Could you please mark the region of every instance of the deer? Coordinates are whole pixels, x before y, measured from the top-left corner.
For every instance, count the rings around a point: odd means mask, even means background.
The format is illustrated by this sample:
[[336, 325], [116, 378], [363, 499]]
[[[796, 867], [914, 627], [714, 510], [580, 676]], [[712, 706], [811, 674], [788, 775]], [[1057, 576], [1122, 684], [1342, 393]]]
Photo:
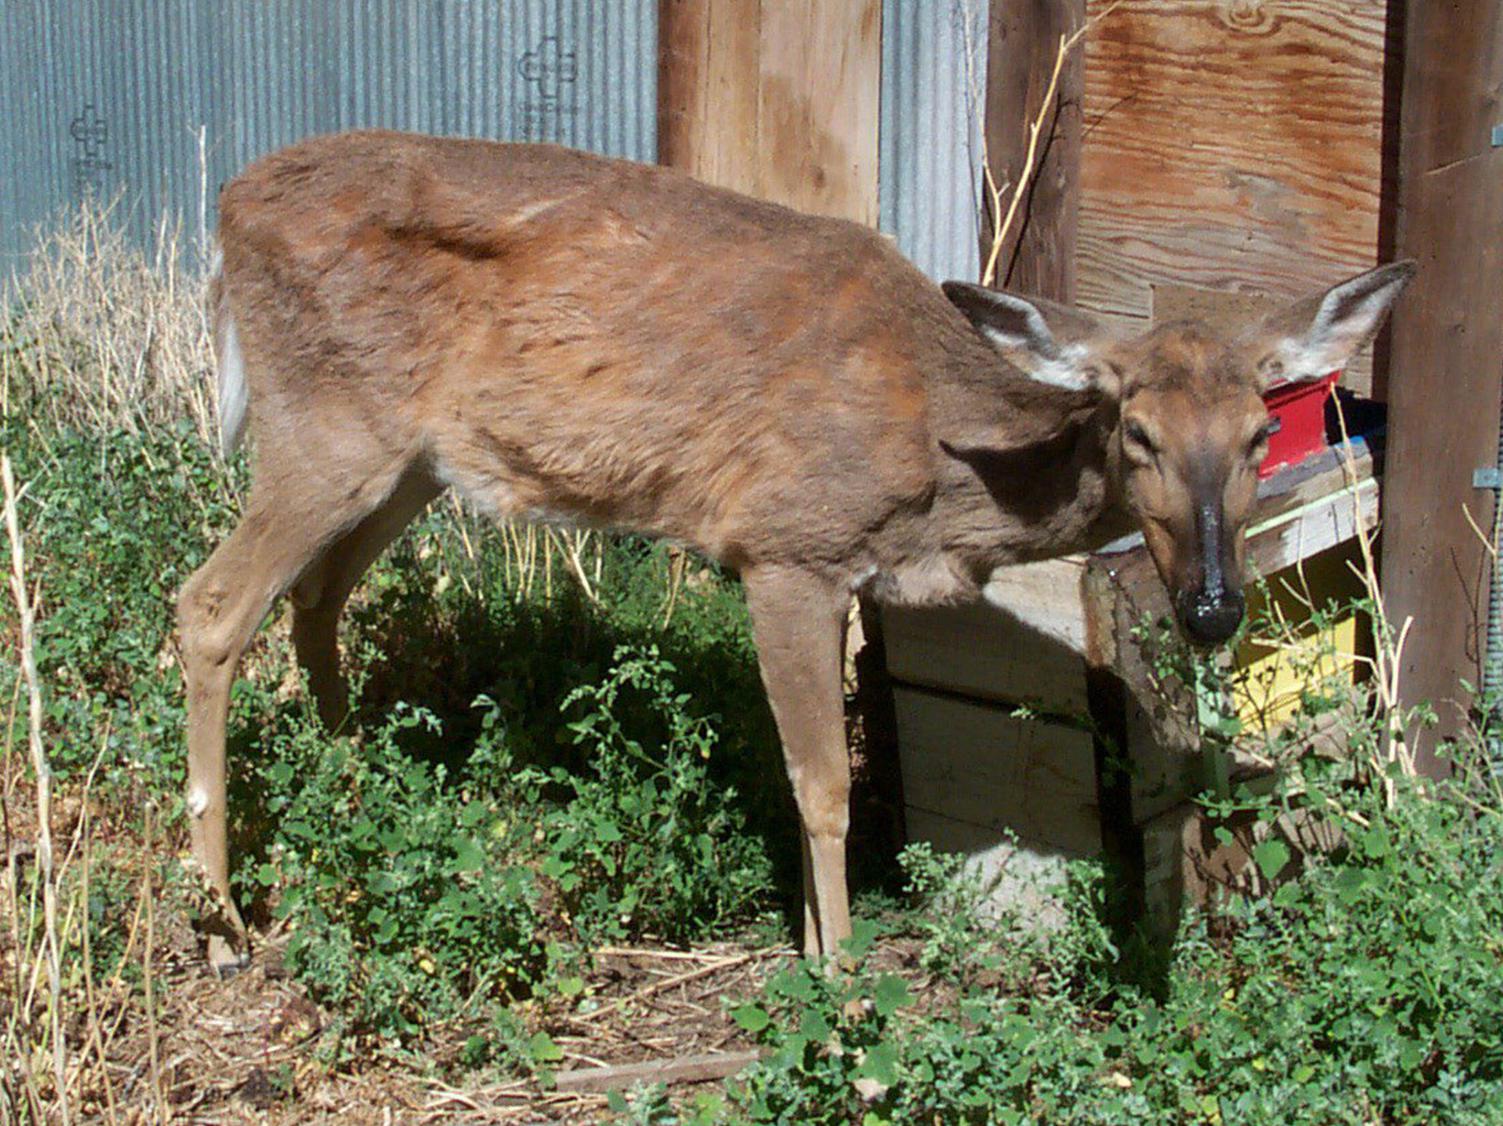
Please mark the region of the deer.
[[850, 781], [842, 696], [842, 639], [853, 593], [891, 604], [928, 605], [974, 598], [997, 568], [1096, 548], [1139, 528], [1185, 635], [1200, 646], [1226, 641], [1243, 617], [1244, 542], [1271, 423], [1261, 393], [1272, 382], [1318, 379], [1340, 368], [1372, 338], [1415, 269], [1410, 261], [1383, 265], [1303, 299], [1235, 335], [1185, 321], [1131, 333], [1071, 307], [957, 281], [936, 286], [872, 228], [809, 215], [696, 181], [678, 171], [547, 146], [369, 131], [310, 138], [257, 160], [221, 189], [218, 266], [209, 290], [224, 450], [252, 436], [253, 479], [239, 523], [181, 589], [176, 613], [187, 704], [187, 805], [192, 851], [214, 899], [202, 923], [211, 969], [226, 976], [248, 964], [251, 945], [228, 882], [225, 739], [230, 686], [242, 652], [279, 597], [290, 597], [292, 643], [320, 715], [333, 730], [348, 708], [335, 631], [343, 606], [369, 566], [413, 518], [446, 489], [491, 515], [628, 530], [682, 544], [740, 574], [765, 687], [802, 826], [804, 953], [833, 956], [851, 932], [845, 859]]

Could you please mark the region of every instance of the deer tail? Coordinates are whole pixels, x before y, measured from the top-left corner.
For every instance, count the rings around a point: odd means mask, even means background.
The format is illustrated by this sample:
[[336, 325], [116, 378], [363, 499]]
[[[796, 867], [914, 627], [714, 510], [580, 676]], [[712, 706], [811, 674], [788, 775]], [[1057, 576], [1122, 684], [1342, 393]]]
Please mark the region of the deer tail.
[[237, 450], [243, 437], [247, 415], [249, 395], [236, 323], [225, 290], [223, 279], [222, 258], [216, 260], [210, 283], [209, 295], [217, 378], [219, 430], [222, 454], [227, 458]]

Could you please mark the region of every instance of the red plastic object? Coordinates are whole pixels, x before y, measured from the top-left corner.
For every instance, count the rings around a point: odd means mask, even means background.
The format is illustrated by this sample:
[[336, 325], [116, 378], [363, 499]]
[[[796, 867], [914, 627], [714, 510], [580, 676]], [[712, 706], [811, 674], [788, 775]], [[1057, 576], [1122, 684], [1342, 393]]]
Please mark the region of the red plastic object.
[[1317, 381], [1285, 384], [1267, 391], [1263, 397], [1270, 412], [1278, 422], [1278, 429], [1270, 437], [1268, 453], [1258, 470], [1259, 479], [1269, 477], [1281, 469], [1293, 465], [1326, 448], [1325, 406], [1330, 390], [1340, 375], [1339, 370]]

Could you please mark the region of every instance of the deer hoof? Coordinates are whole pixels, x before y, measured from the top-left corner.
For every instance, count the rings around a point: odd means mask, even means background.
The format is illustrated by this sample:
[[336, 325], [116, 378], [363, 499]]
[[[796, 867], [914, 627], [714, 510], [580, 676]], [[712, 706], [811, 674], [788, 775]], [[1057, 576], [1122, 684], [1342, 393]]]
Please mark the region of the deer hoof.
[[244, 950], [237, 950], [225, 937], [218, 935], [210, 935], [208, 945], [208, 961], [211, 972], [221, 981], [231, 979], [250, 966], [250, 954]]

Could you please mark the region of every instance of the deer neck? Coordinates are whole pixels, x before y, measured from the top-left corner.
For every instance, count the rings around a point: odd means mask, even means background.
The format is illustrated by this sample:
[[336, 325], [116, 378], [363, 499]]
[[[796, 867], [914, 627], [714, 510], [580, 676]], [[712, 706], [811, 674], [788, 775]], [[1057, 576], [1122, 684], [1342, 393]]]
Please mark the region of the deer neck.
[[[1115, 404], [1097, 397], [1042, 388], [1015, 376], [986, 387], [986, 394], [932, 395], [938, 444], [936, 487], [932, 503], [905, 554], [908, 561], [892, 570], [885, 596], [899, 602], [924, 604], [973, 597], [997, 567], [1093, 550], [1128, 532], [1132, 526], [1123, 501], [1120, 470], [1113, 440], [1117, 414]], [[986, 418], [978, 425], [978, 404], [985, 402]]]
[[990, 442], [967, 448], [944, 443], [939, 502], [950, 508], [949, 522], [966, 533], [950, 545], [951, 549], [974, 557], [977, 566], [987, 568], [1089, 550], [1117, 536], [1124, 521], [1118, 466], [1110, 448], [1116, 410], [1110, 403], [1075, 402], [1039, 409], [1036, 400], [1024, 398], [1018, 413], [1000, 421]]

